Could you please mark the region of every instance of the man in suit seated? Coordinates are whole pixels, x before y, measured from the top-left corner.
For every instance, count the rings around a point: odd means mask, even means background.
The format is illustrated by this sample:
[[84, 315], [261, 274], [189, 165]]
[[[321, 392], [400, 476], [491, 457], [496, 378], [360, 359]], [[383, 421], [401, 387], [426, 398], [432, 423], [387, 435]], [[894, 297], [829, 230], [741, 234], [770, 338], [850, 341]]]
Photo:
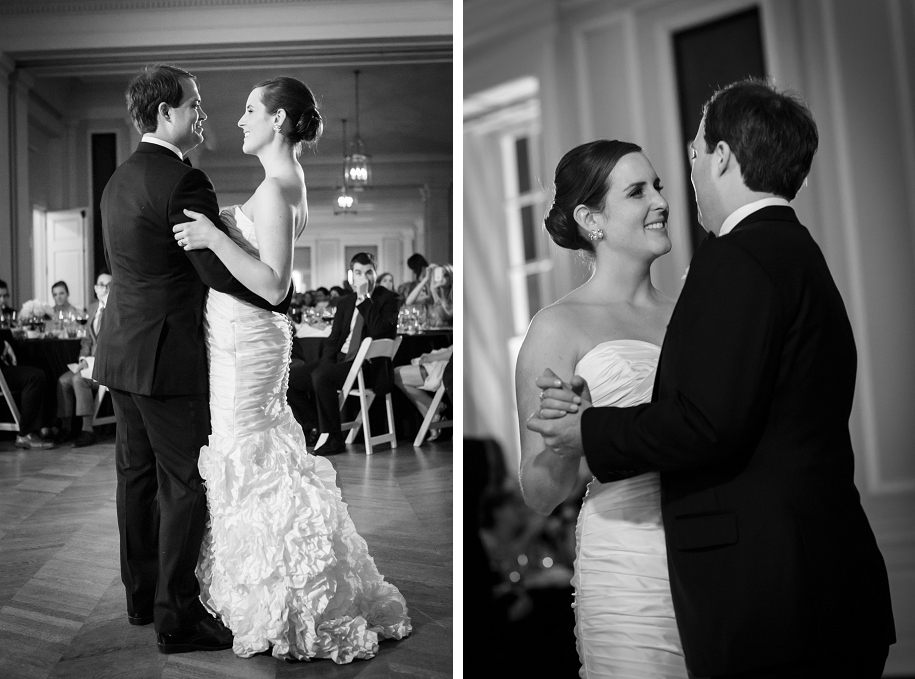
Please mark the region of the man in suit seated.
[[[68, 370], [58, 378], [57, 390], [58, 416], [61, 420], [61, 431], [59, 435], [61, 441], [68, 440], [76, 434], [72, 423], [74, 415], [82, 419], [82, 428], [72, 446], [81, 447], [91, 445], [97, 441], [92, 423], [94, 412], [94, 403], [93, 392], [98, 390], [98, 382]], [[112, 277], [108, 272], [98, 274], [95, 286], [95, 293], [98, 300], [90, 305], [88, 314], [89, 318], [86, 335], [81, 341], [79, 370], [89, 367], [85, 357], [95, 357], [97, 338], [106, 305]]]
[[[338, 390], [342, 387], [362, 340], [367, 337], [374, 339], [395, 338], [398, 313], [397, 295], [384, 287], [375, 285], [376, 274], [374, 257], [367, 253], [357, 253], [349, 264], [349, 279], [355, 293], [341, 297], [338, 301], [331, 332], [325, 341], [320, 361], [308, 363], [296, 356], [295, 347], [290, 372], [287, 400], [303, 428], [310, 443], [317, 439], [318, 432], [313, 431], [316, 419], [320, 432], [329, 434], [327, 441], [313, 452], [317, 455], [331, 455], [345, 451], [345, 442], [342, 434]], [[388, 361], [375, 361], [370, 370], [365, 371], [368, 382], [374, 385], [377, 394], [384, 388], [390, 388], [391, 370]]]
[[[45, 410], [44, 403], [44, 393], [46, 381], [46, 373], [41, 368], [19, 365], [15, 354], [8, 340], [12, 339], [12, 332], [6, 327], [0, 330], [0, 371], [12, 392], [19, 392], [20, 431], [16, 438], [15, 445], [22, 448], [33, 449], [48, 449], [53, 447], [53, 443], [49, 440], [50, 430], [46, 427], [42, 427], [42, 417]], [[5, 281], [0, 280], [0, 315], [6, 317], [7, 325], [12, 318], [13, 309], [10, 299], [9, 287]]]
[[5, 281], [0, 280], [0, 327], [7, 328], [15, 315], [15, 311], [13, 307], [8, 285]]

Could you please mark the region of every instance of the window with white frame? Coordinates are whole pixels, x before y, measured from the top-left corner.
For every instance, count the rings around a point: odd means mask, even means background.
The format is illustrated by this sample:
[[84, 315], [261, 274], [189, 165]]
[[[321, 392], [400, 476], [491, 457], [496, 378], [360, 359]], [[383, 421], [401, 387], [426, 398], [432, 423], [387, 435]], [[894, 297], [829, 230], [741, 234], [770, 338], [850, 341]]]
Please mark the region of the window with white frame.
[[505, 215], [508, 233], [509, 276], [512, 298], [514, 331], [516, 335], [524, 335], [532, 317], [553, 299], [553, 285], [552, 262], [549, 255], [547, 238], [542, 227], [546, 198], [537, 172], [541, 165], [541, 135], [538, 106], [529, 106], [528, 111], [534, 115], [501, 136], [501, 147], [505, 202]]

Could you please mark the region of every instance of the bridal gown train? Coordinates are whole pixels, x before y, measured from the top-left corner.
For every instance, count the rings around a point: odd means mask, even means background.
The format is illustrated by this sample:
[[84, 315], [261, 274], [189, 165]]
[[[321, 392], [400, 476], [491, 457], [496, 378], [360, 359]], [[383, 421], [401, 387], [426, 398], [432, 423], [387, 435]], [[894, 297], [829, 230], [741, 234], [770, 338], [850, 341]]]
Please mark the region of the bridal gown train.
[[[602, 484], [593, 478], [584, 499], [576, 528], [577, 553], [572, 583], [575, 590], [576, 637], [581, 664], [580, 677], [587, 679], [686, 679], [687, 673], [671, 600], [664, 533], [661, 517], [659, 476], [656, 472]], [[660, 348], [652, 344], [636, 340], [614, 340], [597, 344], [579, 362], [574, 372], [587, 380], [593, 405], [627, 407], [650, 401]]]
[[[209, 357], [212, 434], [200, 453], [199, 469], [206, 483], [209, 519], [197, 571], [201, 587], [201, 601], [234, 632], [234, 653], [245, 658], [271, 648], [274, 657], [292, 659], [330, 658], [339, 663], [376, 655], [379, 637], [400, 639], [412, 631], [406, 605], [398, 589], [381, 577], [362, 537], [358, 535], [336, 483], [336, 472], [328, 459], [307, 454], [304, 434], [285, 403], [292, 336], [287, 317], [255, 307], [211, 289], [207, 300], [205, 326]], [[257, 257], [253, 224], [238, 207], [221, 215], [235, 242]]]

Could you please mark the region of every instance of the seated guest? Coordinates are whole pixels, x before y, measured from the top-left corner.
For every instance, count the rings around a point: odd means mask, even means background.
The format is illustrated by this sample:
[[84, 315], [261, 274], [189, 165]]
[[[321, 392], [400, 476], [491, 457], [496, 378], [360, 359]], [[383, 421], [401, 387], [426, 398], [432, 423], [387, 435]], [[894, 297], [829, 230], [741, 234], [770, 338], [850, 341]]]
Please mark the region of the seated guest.
[[6, 282], [0, 279], [0, 323], [4, 327], [9, 327], [9, 323], [14, 317], [16, 312], [12, 304], [8, 286]]
[[[68, 371], [59, 377], [57, 390], [58, 416], [61, 420], [60, 440], [68, 440], [74, 436], [73, 417], [80, 417], [82, 421], [81, 430], [73, 443], [73, 447], [82, 447], [94, 444], [97, 439], [92, 422], [94, 413], [94, 394], [98, 389], [98, 383], [90, 378], [85, 378], [79, 373]], [[89, 366], [86, 357], [95, 357], [97, 336], [102, 322], [111, 282], [111, 275], [105, 272], [99, 274], [95, 286], [95, 293], [98, 301], [91, 304], [89, 310], [89, 320], [86, 336], [81, 341], [79, 367], [81, 371]]]
[[[398, 312], [396, 295], [385, 288], [375, 285], [375, 265], [373, 255], [359, 252], [351, 259], [349, 271], [355, 294], [340, 297], [330, 334], [325, 341], [321, 359], [317, 362], [291, 361], [287, 400], [306, 433], [306, 438], [317, 438], [318, 432], [314, 431], [316, 420], [320, 432], [329, 434], [327, 441], [313, 452], [317, 455], [329, 455], [343, 452], [345, 445], [342, 433], [338, 393], [343, 384], [364, 337], [375, 339], [395, 338]], [[390, 381], [388, 361], [379, 361], [364, 373], [378, 394], [386, 387], [385, 378]], [[293, 359], [296, 351], [294, 342]]]
[[[19, 433], [16, 437], [15, 445], [22, 448], [35, 449], [48, 449], [53, 447], [53, 443], [49, 440], [50, 430], [42, 425], [42, 418], [45, 411], [45, 388], [48, 378], [42, 369], [31, 366], [18, 365], [17, 357], [7, 339], [12, 339], [12, 333], [6, 328], [0, 335], [0, 370], [11, 391], [20, 394], [17, 405], [20, 412]], [[0, 280], [0, 310], [7, 309], [11, 310], [9, 289], [5, 281]]]
[[[392, 291], [395, 291], [394, 279], [392, 273], [382, 273], [379, 277], [376, 283], [378, 285], [386, 288]], [[404, 306], [405, 298], [398, 293], [396, 293], [398, 298], [398, 309]]]
[[329, 302], [329, 292], [327, 288], [323, 287], [319, 287], [318, 289], [314, 291], [315, 302], [315, 306], [318, 308], [323, 309], [327, 307]]
[[429, 324], [433, 327], [450, 327], [453, 322], [453, 268], [449, 263], [438, 268], [432, 272], [431, 288], [432, 302], [429, 309], [428, 316]]
[[[407, 259], [407, 265], [414, 274], [414, 280], [409, 282], [404, 283], [398, 287], [397, 292], [406, 300], [418, 285], [419, 286], [425, 276], [429, 266], [428, 262], [420, 253], [415, 253]], [[425, 294], [428, 295], [428, 289]], [[405, 302], [409, 304], [413, 302]]]
[[315, 292], [310, 290], [303, 292], [302, 301], [302, 308], [310, 308], [314, 307], [316, 302], [315, 297]]
[[76, 308], [69, 303], [69, 291], [66, 282], [60, 280], [53, 285], [51, 290], [54, 301], [53, 314], [54, 319], [61, 318], [61, 312], [64, 319], [71, 315], [75, 317], [79, 312]]
[[41, 420], [44, 409], [44, 391], [46, 380], [45, 372], [39, 368], [31, 366], [19, 366], [13, 349], [7, 341], [3, 340], [0, 349], [0, 370], [11, 391], [20, 393], [18, 406], [20, 413], [20, 434], [16, 436], [15, 446], [30, 449], [52, 449], [53, 443], [41, 432], [50, 430], [41, 426]]
[[377, 283], [378, 286], [384, 287], [394, 292], [394, 279], [391, 273], [386, 272], [381, 274], [378, 278]]
[[329, 298], [331, 307], [336, 305], [340, 297], [344, 296], [346, 292], [342, 287], [338, 286], [332, 286], [329, 292]]
[[[417, 408], [421, 414], [425, 418], [433, 399], [433, 394], [441, 385], [447, 368], [450, 363], [453, 351], [453, 345], [447, 348], [429, 352], [411, 360], [411, 364], [394, 368], [394, 382]], [[433, 416], [432, 422], [439, 421], [446, 407], [443, 400]], [[441, 429], [431, 429], [425, 439], [432, 442], [440, 436]]]
[[453, 277], [453, 268], [449, 265], [440, 266], [432, 263], [428, 268], [423, 278], [406, 299], [406, 305], [419, 304], [427, 308], [428, 324], [433, 327], [444, 327], [451, 326], [453, 321], [453, 306], [452, 299]]

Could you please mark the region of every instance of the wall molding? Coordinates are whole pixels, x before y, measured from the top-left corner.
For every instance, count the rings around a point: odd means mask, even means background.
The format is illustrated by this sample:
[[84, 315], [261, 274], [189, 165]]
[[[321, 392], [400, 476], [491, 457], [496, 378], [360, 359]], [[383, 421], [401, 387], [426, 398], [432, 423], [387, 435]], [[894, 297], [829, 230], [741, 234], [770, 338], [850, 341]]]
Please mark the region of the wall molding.
[[847, 140], [851, 138], [844, 105], [845, 93], [841, 79], [840, 66], [841, 52], [839, 48], [835, 10], [830, 0], [818, 0], [822, 18], [824, 45], [826, 52], [825, 68], [827, 79], [828, 95], [835, 123], [835, 129], [832, 144], [836, 151], [837, 162], [835, 170], [840, 188], [841, 224], [845, 242], [845, 256], [849, 281], [850, 309], [858, 351], [859, 377], [857, 390], [860, 397], [860, 406], [867, 488], [870, 493], [881, 494], [915, 491], [915, 479], [888, 481], [882, 480], [879, 459], [880, 446], [877, 431], [876, 405], [870, 333], [866, 312], [867, 305], [864, 296], [864, 268], [855, 231], [857, 210], [852, 172], [853, 162]]
[[[906, 55], [906, 49], [909, 42], [901, 0], [887, 0], [889, 28], [890, 32], [899, 110], [902, 118], [901, 125], [903, 153], [903, 164], [907, 189], [906, 193], [913, 236], [913, 244], [915, 244], [915, 93], [912, 85], [915, 74], [910, 70]], [[913, 250], [913, 260], [915, 260], [915, 250]]]
[[[249, 7], [255, 5], [279, 5], [330, 4], [328, 0], [8, 0], [0, 6], [0, 15], [69, 13], [164, 10], [189, 8], [195, 9], [216, 7], [220, 8], [233, 7]], [[405, 0], [418, 3], [422, 0]], [[365, 4], [364, 0], [357, 4]]]

